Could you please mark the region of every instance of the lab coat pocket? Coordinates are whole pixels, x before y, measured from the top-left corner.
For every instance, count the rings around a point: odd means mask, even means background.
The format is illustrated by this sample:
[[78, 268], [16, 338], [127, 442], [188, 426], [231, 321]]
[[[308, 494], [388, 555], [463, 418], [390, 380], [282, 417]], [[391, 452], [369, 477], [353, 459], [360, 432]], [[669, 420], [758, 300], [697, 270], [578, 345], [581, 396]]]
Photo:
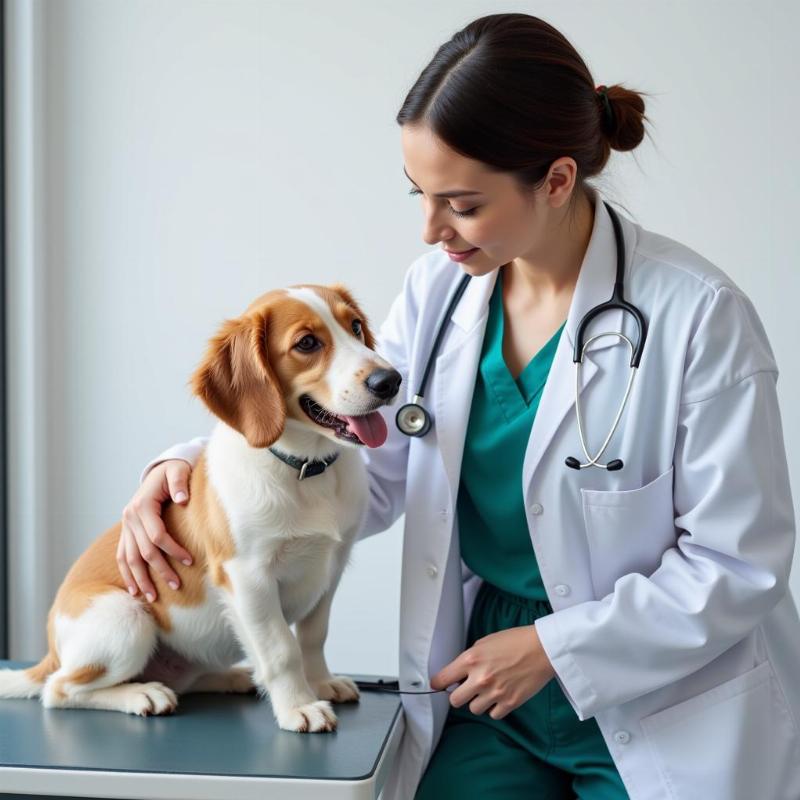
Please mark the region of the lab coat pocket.
[[673, 466], [641, 488], [619, 491], [581, 489], [584, 520], [586, 529], [592, 579], [595, 595], [598, 599], [613, 591], [616, 580], [629, 573], [639, 573], [648, 577], [659, 565], [664, 551], [675, 544], [677, 536], [674, 521], [673, 493]]
[[788, 705], [769, 661], [765, 661], [754, 668], [707, 691], [641, 719], [642, 728], [675, 800], [775, 800], [786, 797], [786, 780], [797, 752], [797, 734]]

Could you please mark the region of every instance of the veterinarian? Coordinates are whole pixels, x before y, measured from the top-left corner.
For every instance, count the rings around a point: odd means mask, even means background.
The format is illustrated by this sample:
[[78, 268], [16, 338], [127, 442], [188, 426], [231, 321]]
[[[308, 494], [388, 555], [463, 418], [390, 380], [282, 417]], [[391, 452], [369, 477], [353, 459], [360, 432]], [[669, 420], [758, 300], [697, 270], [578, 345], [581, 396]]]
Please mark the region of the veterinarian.
[[[620, 85], [597, 88], [583, 60], [559, 32], [532, 15], [498, 14], [475, 20], [442, 46], [409, 92], [399, 112], [405, 172], [423, 207], [423, 241], [434, 247], [413, 263], [382, 327], [378, 348], [403, 375], [403, 402], [383, 411], [390, 433], [383, 447], [363, 450], [372, 492], [362, 536], [385, 530], [405, 511], [399, 677], [404, 691], [451, 690], [402, 696], [407, 728], [383, 797], [390, 800], [478, 797], [604, 800], [796, 800], [800, 795], [800, 622], [787, 586], [796, 532], [776, 389], [778, 369], [765, 331], [751, 301], [726, 273], [686, 246], [643, 228], [607, 205], [590, 181], [600, 176], [612, 150], [631, 151], [644, 139], [643, 95]], [[162, 501], [185, 502], [190, 469], [204, 446], [203, 438], [167, 450], [146, 469], [139, 490], [127, 506], [118, 562], [132, 592], [155, 593], [147, 566], [168, 580], [178, 580], [164, 556], [191, 558], [165, 532], [160, 516]], [[581, 322], [614, 294], [619, 261], [625, 299], [642, 317], [617, 305]], [[444, 313], [465, 276], [470, 276], [451, 312]]]

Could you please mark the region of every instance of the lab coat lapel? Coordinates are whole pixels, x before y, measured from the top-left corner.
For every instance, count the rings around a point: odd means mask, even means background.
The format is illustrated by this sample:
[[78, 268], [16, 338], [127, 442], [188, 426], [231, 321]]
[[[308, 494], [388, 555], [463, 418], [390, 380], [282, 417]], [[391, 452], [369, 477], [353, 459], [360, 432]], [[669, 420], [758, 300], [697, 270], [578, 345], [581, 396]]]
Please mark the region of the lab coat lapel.
[[[576, 363], [572, 360], [579, 322], [591, 308], [611, 298], [616, 277], [617, 251], [612, 220], [599, 194], [595, 194], [595, 213], [592, 234], [580, 270], [563, 334], [560, 339], [540, 401], [531, 431], [523, 465], [523, 493], [529, 485], [535, 472], [556, 431], [575, 402]], [[599, 367], [591, 355], [597, 351], [615, 345], [619, 346], [621, 341], [618, 337], [609, 336], [598, 339], [586, 347], [581, 368], [581, 381], [577, 393], [582, 394], [596, 376]], [[623, 311], [616, 309], [602, 313], [594, 318], [584, 334], [584, 345], [593, 334], [608, 331], [623, 331]], [[626, 276], [633, 248], [628, 235], [628, 224], [620, 217], [626, 248]]]
[[487, 275], [472, 278], [452, 315], [453, 329], [445, 350], [437, 357], [435, 365], [436, 391], [434, 404], [435, 414], [434, 423], [450, 491], [450, 508], [455, 508], [465, 436], [470, 414], [472, 397], [488, 317], [489, 301], [499, 272], [495, 270]]

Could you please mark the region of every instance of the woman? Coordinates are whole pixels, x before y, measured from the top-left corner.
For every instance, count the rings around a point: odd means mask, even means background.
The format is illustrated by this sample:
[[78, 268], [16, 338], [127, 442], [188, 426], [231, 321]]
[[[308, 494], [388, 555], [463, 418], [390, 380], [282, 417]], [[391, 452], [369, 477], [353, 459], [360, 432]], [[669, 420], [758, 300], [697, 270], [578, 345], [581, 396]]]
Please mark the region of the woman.
[[[406, 511], [402, 584], [400, 679], [405, 690], [456, 688], [451, 693], [403, 695], [407, 728], [384, 797], [599, 798], [741, 800], [800, 797], [797, 720], [800, 715], [800, 691], [791, 676], [800, 666], [800, 622], [787, 586], [794, 541], [794, 521], [775, 386], [778, 369], [754, 306], [727, 275], [690, 249], [614, 214], [587, 181], [601, 173], [611, 149], [632, 150], [643, 139], [644, 102], [639, 94], [618, 86], [596, 89], [585, 63], [561, 34], [539, 19], [522, 14], [498, 14], [475, 20], [442, 46], [414, 84], [398, 114], [406, 173], [423, 202], [425, 243], [440, 246], [414, 263], [379, 335], [380, 351], [402, 372], [408, 403], [417, 391], [446, 304], [465, 272], [473, 278], [447, 321], [423, 401], [435, 423], [426, 436], [405, 437], [388, 411], [389, 438], [382, 448], [364, 452], [372, 496], [362, 536], [384, 530]], [[117, 561], [132, 591], [155, 595], [146, 564], [178, 585], [166, 558], [191, 559], [162, 528], [161, 502], [186, 500], [189, 472], [205, 442], [198, 439], [165, 452], [145, 470], [141, 487], [127, 507]], [[640, 308], [648, 327], [637, 378], [603, 458], [598, 453], [627, 384], [631, 351], [617, 335], [588, 340], [601, 331], [621, 331], [636, 345], [642, 334], [629, 314], [606, 310], [585, 334], [579, 385], [583, 432], [576, 427], [573, 350], [585, 312], [613, 295], [618, 253], [623, 261], [625, 299]], [[564, 458], [578, 453], [586, 440], [587, 469], [568, 469]]]

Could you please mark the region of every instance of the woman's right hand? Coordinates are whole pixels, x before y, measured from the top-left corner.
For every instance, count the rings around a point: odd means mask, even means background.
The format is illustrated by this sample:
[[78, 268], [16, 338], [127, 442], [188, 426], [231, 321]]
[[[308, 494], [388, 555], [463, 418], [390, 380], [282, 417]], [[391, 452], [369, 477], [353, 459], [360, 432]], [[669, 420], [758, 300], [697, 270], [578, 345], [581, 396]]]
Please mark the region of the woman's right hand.
[[161, 551], [187, 565], [192, 563], [192, 556], [172, 538], [166, 530], [162, 518], [162, 503], [169, 499], [178, 504], [184, 504], [188, 501], [191, 466], [182, 459], [170, 459], [157, 465], [150, 470], [137, 491], [123, 510], [121, 531], [116, 556], [119, 570], [131, 594], [135, 596], [142, 591], [150, 603], [158, 597], [151, 579], [149, 568], [153, 568], [168, 585], [177, 590], [180, 586], [180, 578], [171, 568]]

